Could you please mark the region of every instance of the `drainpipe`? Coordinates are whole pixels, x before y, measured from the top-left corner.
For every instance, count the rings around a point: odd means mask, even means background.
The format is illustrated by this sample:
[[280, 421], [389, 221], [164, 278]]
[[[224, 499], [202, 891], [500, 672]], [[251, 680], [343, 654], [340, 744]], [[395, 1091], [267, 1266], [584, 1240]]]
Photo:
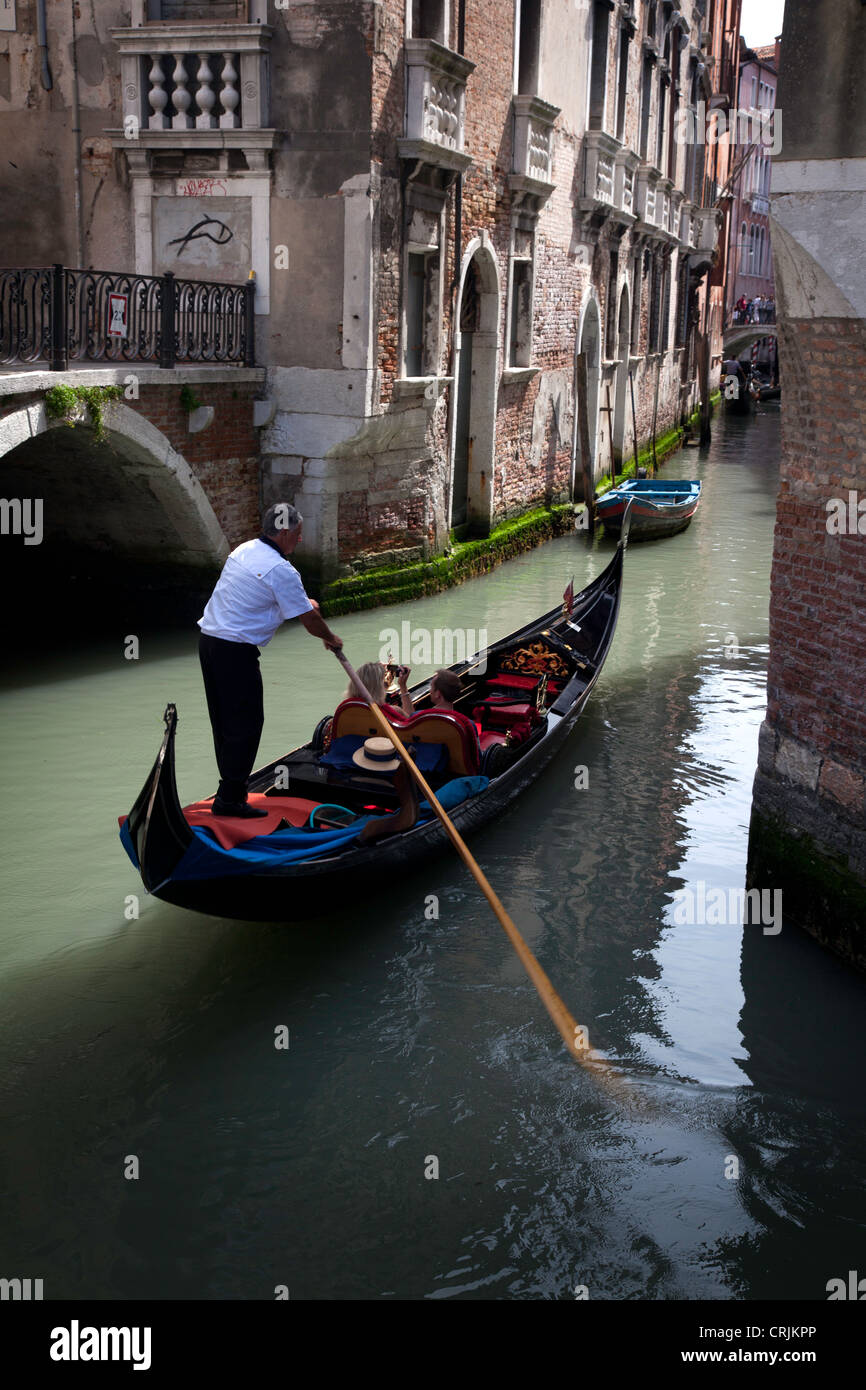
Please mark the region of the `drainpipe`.
[[[451, 284], [452, 310], [456, 309], [456, 292], [459, 286], [462, 255], [462, 213], [463, 191], [463, 175], [461, 171], [457, 176], [455, 191], [455, 238], [454, 242], [455, 254], [454, 276]], [[465, 0], [459, 0], [458, 13], [457, 51], [460, 56], [464, 56], [465, 42]], [[453, 344], [456, 327], [452, 321], [452, 362], [453, 360]]]
[[41, 80], [44, 90], [49, 91], [53, 89], [53, 79], [49, 65], [47, 44], [45, 0], [37, 0], [37, 40], [41, 58]]
[[[79, 91], [79, 76], [77, 58], [76, 0], [72, 0], [71, 10], [72, 18], [72, 42], [71, 46], [73, 82], [72, 91], [74, 177], [73, 189], [76, 236], [76, 255], [75, 264], [77, 268], [84, 269], [84, 244], [80, 114]], [[45, 0], [39, 0], [40, 8], [44, 11]]]

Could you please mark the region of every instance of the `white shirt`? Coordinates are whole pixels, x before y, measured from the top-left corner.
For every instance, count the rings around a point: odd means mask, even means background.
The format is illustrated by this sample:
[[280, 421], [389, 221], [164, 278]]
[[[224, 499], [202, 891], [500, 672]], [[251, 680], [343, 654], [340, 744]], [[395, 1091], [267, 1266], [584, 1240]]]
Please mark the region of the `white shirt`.
[[198, 624], [203, 633], [226, 640], [263, 646], [270, 642], [282, 622], [314, 610], [297, 571], [288, 560], [259, 538], [241, 543], [226, 559], [222, 572]]

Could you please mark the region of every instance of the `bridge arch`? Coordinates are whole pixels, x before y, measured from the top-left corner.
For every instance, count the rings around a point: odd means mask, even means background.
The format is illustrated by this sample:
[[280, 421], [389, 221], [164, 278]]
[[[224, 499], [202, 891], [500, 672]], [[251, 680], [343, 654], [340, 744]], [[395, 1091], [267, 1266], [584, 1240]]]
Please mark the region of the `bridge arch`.
[[724, 336], [725, 356], [738, 356], [755, 342], [770, 338], [775, 340], [777, 336], [777, 324], [759, 324], [738, 325], [725, 331]]
[[[7, 502], [2, 552], [3, 576], [24, 611], [31, 595], [54, 595], [60, 611], [71, 611], [84, 603], [95, 617], [115, 609], [134, 622], [188, 617], [200, 604], [230, 546], [206, 493], [190, 466], [161, 431], [145, 417], [119, 401], [105, 404], [105, 439], [98, 442], [88, 416], [73, 425], [49, 419], [42, 402], [23, 405], [0, 420], [0, 493]], [[13, 535], [14, 499], [29, 502], [31, 522], [39, 514], [41, 535]]]

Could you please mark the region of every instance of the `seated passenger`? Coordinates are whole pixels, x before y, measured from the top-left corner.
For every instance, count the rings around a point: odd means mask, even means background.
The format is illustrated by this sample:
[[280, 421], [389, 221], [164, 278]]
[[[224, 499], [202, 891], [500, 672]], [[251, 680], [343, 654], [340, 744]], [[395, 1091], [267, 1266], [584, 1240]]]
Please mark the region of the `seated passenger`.
[[[414, 705], [406, 687], [411, 668], [405, 667], [398, 668], [398, 685], [400, 690], [401, 708], [387, 702], [386, 697], [386, 673], [384, 665], [380, 662], [362, 664], [356, 672], [374, 700], [393, 723], [402, 723], [414, 713]], [[363, 695], [352, 680], [342, 699], [364, 699]]]
[[430, 698], [431, 704], [438, 712], [447, 713], [455, 712], [454, 707], [454, 702], [461, 692], [462, 686], [459, 677], [450, 670], [444, 669], [436, 672], [430, 681]]

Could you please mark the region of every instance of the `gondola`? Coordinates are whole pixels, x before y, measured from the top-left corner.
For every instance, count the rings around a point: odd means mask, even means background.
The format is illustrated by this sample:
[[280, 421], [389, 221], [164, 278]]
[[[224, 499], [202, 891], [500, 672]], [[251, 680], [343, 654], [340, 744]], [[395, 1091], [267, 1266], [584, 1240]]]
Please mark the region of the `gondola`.
[[701, 483], [697, 480], [636, 479], [625, 482], [602, 495], [596, 502], [596, 513], [608, 533], [619, 535], [626, 506], [631, 502], [631, 533], [633, 541], [663, 538], [680, 532], [688, 526], [700, 503]]
[[[164, 738], [152, 769], [128, 816], [120, 817], [120, 838], [148, 893], [181, 907], [238, 920], [288, 922], [332, 912], [381, 891], [396, 876], [414, 871], [449, 845], [447, 834], [425, 801], [413, 827], [369, 844], [358, 844], [358, 831], [370, 816], [398, 809], [392, 777], [357, 767], [351, 753], [378, 731], [364, 701], [346, 700], [319, 722], [310, 741], [252, 774], [248, 800], [269, 812], [268, 821], [231, 822], [210, 816], [207, 801], [182, 809], [175, 782], [176, 707], [166, 706]], [[461, 836], [470, 835], [508, 808], [559, 751], [583, 711], [610, 649], [619, 611], [628, 520], [616, 551], [603, 573], [574, 598], [452, 668], [464, 685], [453, 715], [438, 713], [429, 701], [429, 680], [411, 688], [416, 714], [397, 729]]]
[[725, 414], [742, 415], [750, 415], [754, 408], [756, 397], [752, 390], [750, 380], [741, 381], [737, 375], [731, 374], [723, 375], [720, 383]]

